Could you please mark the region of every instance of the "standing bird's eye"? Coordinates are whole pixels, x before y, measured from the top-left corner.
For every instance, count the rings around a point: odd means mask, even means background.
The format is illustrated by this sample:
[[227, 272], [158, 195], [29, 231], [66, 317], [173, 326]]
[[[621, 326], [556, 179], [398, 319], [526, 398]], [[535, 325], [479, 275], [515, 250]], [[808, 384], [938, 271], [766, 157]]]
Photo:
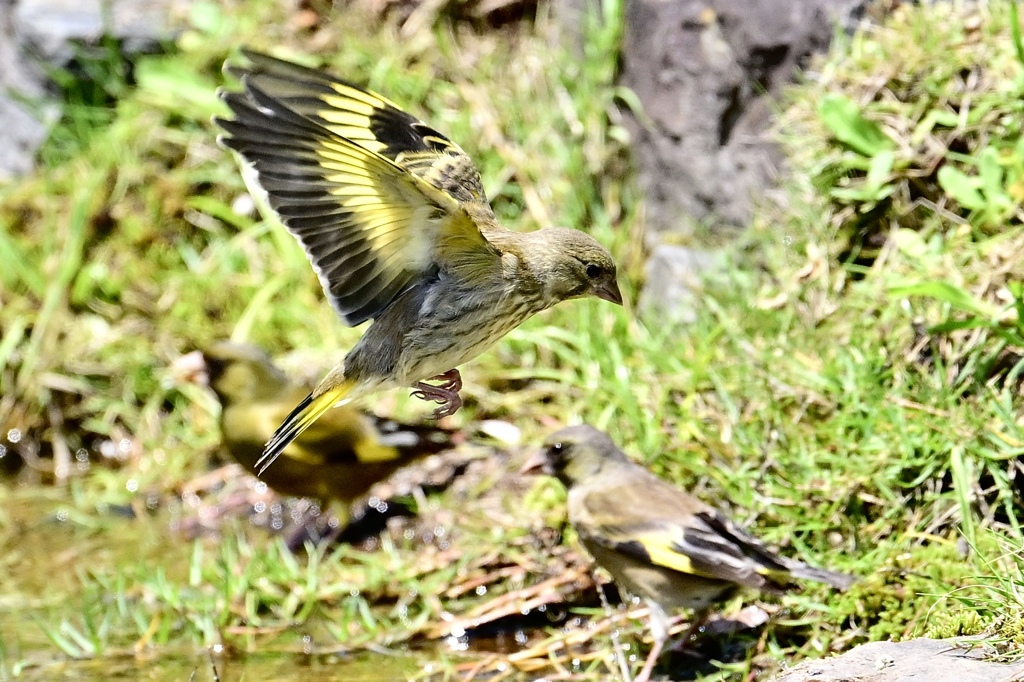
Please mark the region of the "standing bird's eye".
[[556, 442], [549, 447], [549, 451], [554, 454], [559, 454], [563, 451], [564, 447], [563, 443], [559, 442]]
[[593, 264], [589, 264], [586, 268], [586, 275], [588, 278], [595, 279], [599, 277], [602, 273], [602, 269], [599, 265]]

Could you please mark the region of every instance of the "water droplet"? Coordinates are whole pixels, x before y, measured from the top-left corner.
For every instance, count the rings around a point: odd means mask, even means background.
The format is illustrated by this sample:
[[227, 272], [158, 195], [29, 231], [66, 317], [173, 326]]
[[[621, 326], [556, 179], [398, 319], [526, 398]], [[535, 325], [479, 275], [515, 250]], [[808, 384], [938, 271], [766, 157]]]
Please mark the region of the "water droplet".
[[139, 482], [135, 479], [129, 479], [126, 483], [126, 487], [129, 492], [137, 492], [139, 487]]
[[478, 596], [482, 596], [486, 595], [488, 590], [486, 586], [484, 585], [479, 585], [475, 590], [476, 595]]
[[266, 504], [262, 501], [257, 501], [253, 506], [254, 511], [257, 513], [263, 513], [266, 509]]
[[13, 428], [8, 431], [7, 436], [8, 440], [12, 443], [17, 443], [21, 441], [22, 435], [21, 429]]
[[268, 488], [267, 484], [263, 481], [257, 481], [254, 486], [254, 489], [257, 494], [265, 494]]
[[466, 651], [469, 647], [468, 640], [460, 636], [449, 636], [446, 640], [446, 644], [454, 651]]

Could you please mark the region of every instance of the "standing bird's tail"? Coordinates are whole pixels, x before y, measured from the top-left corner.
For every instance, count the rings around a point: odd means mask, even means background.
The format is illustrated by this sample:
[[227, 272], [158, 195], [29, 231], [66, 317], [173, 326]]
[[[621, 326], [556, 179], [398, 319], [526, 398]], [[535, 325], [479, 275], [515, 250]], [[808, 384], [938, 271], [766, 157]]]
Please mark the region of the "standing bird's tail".
[[823, 583], [840, 590], [846, 590], [857, 580], [852, 576], [847, 574], [816, 568], [794, 560], [790, 560], [785, 563], [790, 576], [802, 579]]
[[292, 441], [308, 428], [323, 414], [348, 396], [356, 385], [354, 381], [342, 381], [317, 395], [315, 390], [297, 405], [277, 429], [264, 448], [263, 454], [257, 462], [258, 474], [262, 474], [277, 458]]

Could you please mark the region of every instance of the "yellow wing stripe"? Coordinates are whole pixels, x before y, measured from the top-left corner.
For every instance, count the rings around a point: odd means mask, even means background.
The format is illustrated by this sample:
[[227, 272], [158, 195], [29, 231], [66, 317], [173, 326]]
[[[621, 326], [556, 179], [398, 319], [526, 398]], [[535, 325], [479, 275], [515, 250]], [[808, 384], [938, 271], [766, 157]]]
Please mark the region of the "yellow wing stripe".
[[326, 95], [321, 100], [333, 109], [320, 110], [316, 112], [326, 120], [345, 125], [350, 125], [364, 128], [369, 125], [370, 117], [376, 109], [374, 105], [360, 102], [351, 97], [338, 97]]
[[663, 534], [654, 533], [641, 536], [637, 538], [649, 557], [651, 564], [687, 574], [698, 575], [702, 574], [694, 570], [693, 564], [687, 556], [673, 550], [666, 543], [667, 537]]
[[[333, 83], [331, 87], [339, 94], [340, 98], [357, 101], [375, 109], [388, 106], [398, 109], [397, 105], [384, 97], [375, 93], [337, 83]], [[325, 101], [333, 97], [329, 95], [324, 97]]]
[[345, 139], [322, 141], [317, 151], [322, 160], [321, 165], [325, 170], [340, 171], [334, 175], [326, 176], [327, 179], [340, 185], [358, 185], [377, 189], [377, 194], [382, 196], [400, 192], [403, 188], [438, 207], [452, 213], [460, 211], [458, 203], [453, 197], [420, 177], [412, 174], [388, 159]]

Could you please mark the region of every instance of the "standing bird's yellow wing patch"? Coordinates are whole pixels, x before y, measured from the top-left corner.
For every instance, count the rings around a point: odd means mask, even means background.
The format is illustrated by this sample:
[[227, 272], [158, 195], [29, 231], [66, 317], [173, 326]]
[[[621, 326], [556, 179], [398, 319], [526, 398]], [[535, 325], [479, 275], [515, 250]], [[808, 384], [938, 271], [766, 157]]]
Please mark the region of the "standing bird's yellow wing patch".
[[659, 479], [640, 467], [629, 464], [634, 481], [621, 484], [616, 476], [613, 482], [590, 491], [580, 502], [576, 523], [583, 534], [595, 542], [653, 566], [703, 578], [726, 581], [767, 591], [776, 589], [769, 576], [786, 573], [787, 565], [784, 560], [730, 521], [722, 514]]
[[[241, 155], [255, 169], [259, 186], [266, 191], [271, 207], [302, 244], [331, 303], [346, 323], [353, 326], [379, 315], [397, 298], [416, 284], [428, 281], [447, 265], [497, 271], [500, 258], [457, 197], [375, 150], [383, 143], [365, 139], [354, 140], [324, 125], [322, 117], [305, 113], [318, 97], [319, 87], [315, 81], [293, 82], [286, 91], [280, 79], [267, 80], [257, 68], [252, 77], [240, 68], [244, 90], [223, 95], [235, 118], [216, 120], [226, 133], [221, 142]], [[262, 80], [276, 85], [277, 95], [266, 92], [256, 84]], [[354, 136], [360, 130], [355, 117], [342, 129]]]

